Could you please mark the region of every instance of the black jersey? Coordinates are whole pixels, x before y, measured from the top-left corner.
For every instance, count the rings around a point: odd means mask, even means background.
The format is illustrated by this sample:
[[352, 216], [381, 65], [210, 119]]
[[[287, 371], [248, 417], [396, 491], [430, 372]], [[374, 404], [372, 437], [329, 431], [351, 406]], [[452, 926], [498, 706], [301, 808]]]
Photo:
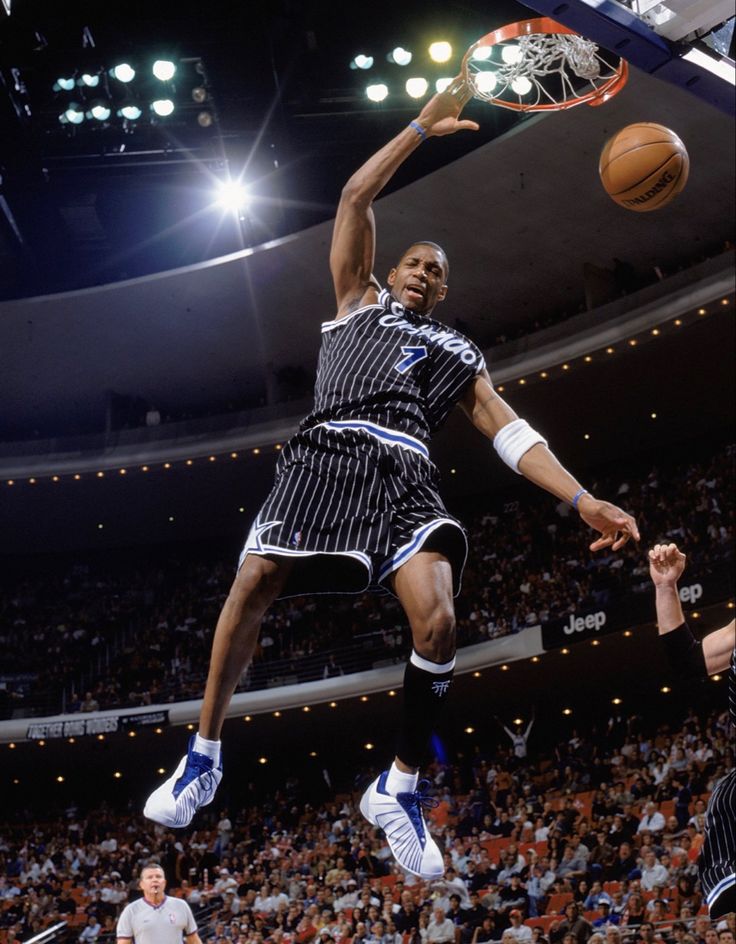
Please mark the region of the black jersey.
[[314, 409], [299, 427], [304, 430], [332, 421], [361, 420], [404, 433], [426, 443], [442, 424], [469, 384], [486, 365], [478, 347], [457, 331], [437, 321], [404, 308], [385, 290], [381, 290], [378, 303], [363, 307], [340, 319], [324, 323], [316, 380]]

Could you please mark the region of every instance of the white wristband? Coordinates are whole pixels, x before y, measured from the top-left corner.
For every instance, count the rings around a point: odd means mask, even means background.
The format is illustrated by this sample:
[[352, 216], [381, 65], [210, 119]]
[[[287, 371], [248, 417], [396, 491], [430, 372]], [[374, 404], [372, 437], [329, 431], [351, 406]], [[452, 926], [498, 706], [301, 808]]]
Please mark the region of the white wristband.
[[541, 443], [546, 446], [547, 442], [541, 434], [536, 431], [523, 419], [517, 419], [502, 427], [494, 438], [493, 445], [501, 459], [516, 472], [520, 474], [518, 466], [523, 455], [536, 444]]

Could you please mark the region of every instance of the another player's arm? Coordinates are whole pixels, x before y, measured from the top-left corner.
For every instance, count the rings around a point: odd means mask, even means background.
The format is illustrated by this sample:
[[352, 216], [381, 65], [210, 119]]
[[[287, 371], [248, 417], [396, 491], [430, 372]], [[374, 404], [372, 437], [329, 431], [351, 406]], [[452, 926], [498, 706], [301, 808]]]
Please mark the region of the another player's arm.
[[700, 643], [693, 637], [685, 619], [679, 596], [677, 583], [683, 572], [686, 564], [686, 555], [679, 550], [675, 543], [664, 545], [657, 545], [649, 551], [650, 572], [655, 588], [655, 597], [658, 631], [664, 642], [672, 668], [682, 675], [713, 675], [728, 669], [732, 652], [736, 644], [736, 620], [708, 634]]
[[379, 287], [373, 273], [375, 249], [375, 224], [372, 203], [400, 166], [426, 137], [443, 135], [466, 129], [477, 130], [479, 125], [472, 121], [458, 119], [465, 102], [457, 93], [457, 87], [454, 83], [447, 91], [436, 95], [427, 103], [415, 121], [404, 129], [363, 164], [351, 177], [343, 188], [336, 216], [330, 255], [330, 265], [337, 301], [337, 318], [342, 317], [360, 305], [367, 291]]
[[[595, 498], [582, 488], [580, 484], [561, 464], [537, 434], [536, 441], [525, 450], [514, 467], [529, 480], [559, 498], [575, 506], [582, 519], [592, 528], [600, 532], [600, 537], [590, 544], [590, 550], [595, 551], [607, 547], [618, 550], [631, 538], [639, 541], [639, 532], [634, 518], [613, 504]], [[518, 438], [506, 452], [514, 453], [524, 449], [524, 440], [533, 432], [495, 390], [487, 371], [483, 370], [470, 386], [461, 404], [473, 424], [492, 441], [506, 426], [519, 431]], [[510, 438], [508, 428], [502, 436], [504, 442]]]

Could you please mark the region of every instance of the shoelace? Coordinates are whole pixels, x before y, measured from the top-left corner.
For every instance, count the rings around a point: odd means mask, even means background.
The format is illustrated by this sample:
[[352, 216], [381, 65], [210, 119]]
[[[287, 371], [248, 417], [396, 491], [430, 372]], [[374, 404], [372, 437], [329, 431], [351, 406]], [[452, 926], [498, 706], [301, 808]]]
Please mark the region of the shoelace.
[[427, 791], [431, 785], [429, 781], [425, 779], [418, 783], [415, 791], [397, 794], [397, 798], [407, 814], [418, 835], [422, 838], [424, 831], [422, 813], [424, 809], [433, 809], [439, 805], [439, 800], [428, 795]]

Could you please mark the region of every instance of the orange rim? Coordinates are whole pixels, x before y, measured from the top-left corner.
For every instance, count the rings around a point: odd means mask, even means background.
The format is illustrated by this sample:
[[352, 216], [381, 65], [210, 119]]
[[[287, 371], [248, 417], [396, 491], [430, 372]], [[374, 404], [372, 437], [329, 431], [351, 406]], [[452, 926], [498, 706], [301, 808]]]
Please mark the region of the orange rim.
[[[582, 95], [572, 97], [560, 103], [546, 103], [528, 104], [494, 98], [483, 99], [488, 103], [516, 111], [551, 111], [564, 110], [585, 103], [595, 107], [604, 104], [619, 92], [627, 82], [629, 74], [628, 63], [621, 57], [619, 63], [611, 77], [596, 88]], [[557, 34], [578, 35], [576, 31], [547, 17], [542, 17], [515, 22], [499, 28], [486, 34], [470, 46], [463, 57], [461, 68], [463, 76], [468, 77], [467, 64], [475, 49], [481, 46], [492, 46], [527, 35], [538, 34]]]

